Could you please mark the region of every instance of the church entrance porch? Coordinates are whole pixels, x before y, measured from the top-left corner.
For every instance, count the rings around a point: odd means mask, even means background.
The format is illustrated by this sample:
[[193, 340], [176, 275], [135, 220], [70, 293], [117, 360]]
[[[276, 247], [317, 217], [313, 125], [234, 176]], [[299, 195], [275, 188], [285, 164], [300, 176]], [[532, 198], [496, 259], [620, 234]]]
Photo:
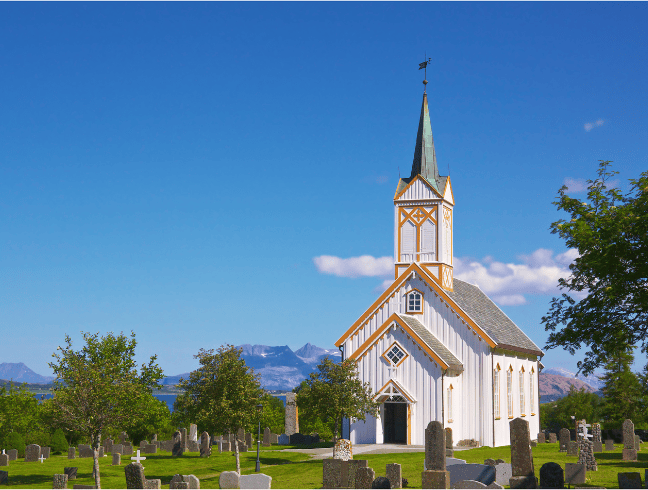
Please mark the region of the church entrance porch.
[[384, 438], [384, 443], [394, 443], [407, 444], [408, 422], [408, 417], [409, 407], [407, 403], [387, 402], [384, 405], [384, 426], [383, 430]]

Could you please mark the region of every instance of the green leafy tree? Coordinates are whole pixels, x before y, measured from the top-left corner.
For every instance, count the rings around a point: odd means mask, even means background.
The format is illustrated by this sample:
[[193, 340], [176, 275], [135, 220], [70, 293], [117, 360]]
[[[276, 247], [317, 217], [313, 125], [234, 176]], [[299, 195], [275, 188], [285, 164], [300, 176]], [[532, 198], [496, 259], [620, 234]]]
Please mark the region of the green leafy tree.
[[571, 214], [571, 220], [559, 220], [551, 224], [551, 232], [564, 239], [568, 247], [576, 249], [579, 255], [570, 266], [571, 276], [559, 280], [559, 287], [564, 291], [561, 297], [553, 299], [548, 314], [542, 318], [546, 330], [550, 332], [546, 349], [561, 347], [573, 354], [584, 345], [589, 348], [584, 360], [578, 363], [579, 371], [588, 374], [606, 362], [608, 352], [613, 351], [620, 334], [625, 335], [630, 345], [640, 346], [645, 353], [648, 346], [648, 171], [642, 173], [638, 179], [630, 179], [630, 191], [624, 194], [619, 189], [609, 186], [610, 179], [619, 172], [609, 171], [610, 161], [600, 161], [597, 180], [588, 180], [587, 202], [568, 196], [566, 185], [559, 190], [557, 208]]
[[10, 449], [18, 449], [18, 457], [25, 457], [25, 452], [26, 444], [24, 438], [20, 433], [16, 432], [9, 433], [3, 438], [2, 443], [3, 447]]
[[62, 454], [67, 452], [69, 447], [64, 432], [62, 428], [56, 429], [51, 438], [51, 449], [53, 454]]
[[[319, 413], [306, 406], [299, 406], [299, 422], [300, 432], [304, 434], [313, 434], [317, 433], [322, 439], [329, 440], [333, 439], [333, 433], [331, 428], [321, 418]], [[300, 385], [293, 389], [293, 392], [298, 393], [303, 389], [308, 389], [308, 385], [306, 380], [303, 380]]]
[[564, 397], [554, 402], [547, 403], [540, 406], [541, 411], [540, 416], [541, 428], [549, 430], [553, 432], [557, 432], [562, 428], [570, 428], [574, 427], [574, 420], [586, 419], [588, 421], [595, 422], [601, 420], [601, 400], [599, 396], [594, 393], [588, 391], [583, 387], [577, 390], [574, 385], [571, 385], [568, 394]]
[[[285, 430], [285, 408], [283, 402], [278, 398], [267, 393], [262, 396], [261, 401], [263, 407], [261, 415], [261, 429], [262, 433], [265, 427], [269, 427], [272, 432], [276, 434], [282, 434]], [[256, 433], [258, 426], [253, 425], [251, 428], [252, 433]]]
[[158, 439], [169, 439], [175, 430], [175, 426], [172, 423], [171, 413], [166, 403], [159, 400], [151, 394], [142, 398], [142, 411], [140, 416], [129, 421], [124, 428], [132, 441], [149, 440], [153, 434], [158, 434]]
[[156, 356], [152, 356], [148, 364], [142, 364], [139, 371], [134, 359], [136, 343], [135, 333], [131, 332], [130, 339], [122, 333], [116, 337], [112, 332], [101, 338], [98, 334], [82, 333], [85, 344], [80, 350], [74, 350], [70, 336], [65, 337], [66, 347], [60, 347], [53, 355], [55, 362], [49, 364], [57, 378], [53, 391], [52, 406], [53, 418], [59, 426], [80, 432], [90, 438], [94, 453], [94, 475], [96, 487], [101, 489], [98, 456], [98, 450], [101, 440], [101, 435], [112, 429], [118, 430], [128, 426], [132, 420], [142, 417], [146, 414], [148, 397], [152, 395], [152, 389], [161, 387], [158, 383], [163, 376], [162, 371], [156, 363]]
[[345, 418], [350, 419], [365, 420], [367, 414], [378, 416], [379, 404], [373, 401], [371, 389], [369, 383], [362, 383], [357, 376], [357, 364], [352, 360], [346, 360], [336, 364], [326, 356], [306, 381], [305, 385], [300, 389], [297, 395], [297, 404], [301, 411], [316, 415], [329, 427], [336, 440], [342, 433], [342, 425]]
[[18, 386], [10, 382], [8, 390], [5, 386], [0, 386], [0, 434], [6, 434], [14, 432], [19, 433], [24, 438], [30, 430], [39, 429], [41, 426], [39, 416], [38, 400], [26, 389], [25, 385]]
[[634, 359], [633, 349], [629, 342], [620, 336], [616, 348], [609, 353], [609, 359], [605, 364], [604, 374], [601, 379], [606, 383], [602, 389], [604, 396], [603, 416], [608, 428], [618, 428], [626, 418], [638, 421], [645, 418], [641, 383], [639, 378], [631, 369]]
[[[248, 429], [257, 425], [260, 414], [256, 407], [261, 401], [264, 392], [260, 386], [260, 375], [254, 373], [253, 369], [247, 366], [241, 356], [242, 350], [230, 345], [223, 345], [217, 351], [200, 349], [196, 357], [201, 365], [197, 370], [191, 372], [188, 379], [181, 379], [178, 387], [183, 390], [174, 403], [174, 412], [178, 412], [179, 419], [193, 422], [213, 434], [236, 433], [240, 428]], [[237, 441], [235, 445], [236, 470], [240, 475], [240, 455]]]

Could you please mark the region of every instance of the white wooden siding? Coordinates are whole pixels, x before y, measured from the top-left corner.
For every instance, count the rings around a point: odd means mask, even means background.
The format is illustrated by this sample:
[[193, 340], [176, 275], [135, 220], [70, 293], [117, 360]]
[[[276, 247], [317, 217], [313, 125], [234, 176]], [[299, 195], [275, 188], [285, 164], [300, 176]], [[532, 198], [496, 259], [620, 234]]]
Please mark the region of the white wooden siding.
[[432, 221], [428, 219], [421, 226], [421, 252], [419, 261], [424, 262], [429, 262], [436, 261], [436, 226]]
[[432, 190], [425, 184], [419, 179], [410, 186], [398, 199], [398, 201], [421, 200], [440, 199], [439, 195]]

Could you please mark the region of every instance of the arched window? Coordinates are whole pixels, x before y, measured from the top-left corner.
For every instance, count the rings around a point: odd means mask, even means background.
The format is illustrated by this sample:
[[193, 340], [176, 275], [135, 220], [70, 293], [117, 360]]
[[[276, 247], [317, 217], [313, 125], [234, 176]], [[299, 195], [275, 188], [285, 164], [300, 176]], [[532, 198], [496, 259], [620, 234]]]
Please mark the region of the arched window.
[[509, 366], [509, 369], [507, 371], [507, 401], [508, 417], [513, 419], [513, 403], [512, 380], [512, 366]]
[[454, 386], [450, 385], [447, 390], [447, 415], [448, 421], [449, 423], [453, 422], [453, 412], [452, 401], [453, 387]]
[[412, 289], [406, 296], [406, 313], [412, 313], [419, 314], [423, 313], [423, 295], [420, 291], [416, 289]]
[[530, 411], [531, 415], [535, 415], [535, 411], [534, 380], [535, 372], [533, 367], [532, 366], [529, 376], [529, 399]]
[[493, 372], [493, 395], [494, 415], [495, 419], [499, 419], [500, 417], [500, 367], [498, 363]]
[[520, 416], [526, 416], [525, 403], [525, 396], [524, 392], [525, 388], [524, 371], [524, 367], [521, 367], [519, 374], [519, 388]]

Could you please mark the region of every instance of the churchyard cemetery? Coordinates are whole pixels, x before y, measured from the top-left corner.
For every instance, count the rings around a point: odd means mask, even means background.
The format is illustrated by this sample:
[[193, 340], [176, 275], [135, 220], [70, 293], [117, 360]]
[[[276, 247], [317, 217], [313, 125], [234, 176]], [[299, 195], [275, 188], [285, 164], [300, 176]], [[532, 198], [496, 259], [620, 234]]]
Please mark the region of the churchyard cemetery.
[[[140, 448], [132, 446], [132, 454], [117, 454], [124, 446], [107, 441], [107, 446], [112, 452], [102, 450], [99, 460], [102, 488], [238, 488], [227, 484], [228, 477], [240, 482], [240, 488], [369, 488], [379, 482], [407, 481], [407, 488], [472, 488], [466, 480], [476, 479], [491, 484], [490, 488], [507, 488], [536, 477], [541, 488], [593, 487], [614, 488], [645, 488], [645, 478], [648, 467], [648, 443], [643, 449], [630, 421], [623, 422], [623, 441], [602, 443], [599, 424], [577, 423], [577, 450], [574, 454], [565, 448], [575, 441], [566, 440], [568, 431], [562, 431], [562, 441], [550, 434], [536, 434], [531, 441], [527, 421], [518, 418], [510, 422], [512, 446], [449, 449], [451, 433], [438, 422], [431, 422], [426, 429], [425, 445], [420, 452], [387, 452], [378, 445], [372, 447], [370, 452], [361, 452], [366, 446], [355, 447], [345, 440], [340, 440], [334, 448], [332, 443], [322, 442], [296, 445], [271, 443], [262, 444], [260, 451], [261, 476], [268, 486], [258, 487], [255, 478], [256, 440], [247, 451], [240, 452], [241, 476], [235, 475], [235, 454], [226, 448], [225, 441], [234, 438], [212, 438], [211, 452], [200, 451], [195, 440], [184, 443], [176, 441], [142, 441]], [[37, 447], [28, 446], [22, 458], [6, 451], [0, 457], [0, 481], [0, 486], [23, 488], [89, 488], [94, 486], [92, 457], [88, 457], [87, 447], [81, 447], [62, 455], [53, 455]], [[133, 468], [143, 479], [144, 485], [132, 486]], [[65, 481], [64, 473], [70, 473], [69, 468], [76, 468], [76, 478]], [[285, 442], [286, 436], [272, 435], [272, 440]], [[637, 475], [641, 481], [640, 487], [630, 486]], [[241, 446], [252, 435], [244, 434], [241, 440]], [[131, 463], [139, 459], [143, 469]], [[132, 480], [127, 486], [127, 473]], [[184, 449], [179, 454], [177, 445]]]

